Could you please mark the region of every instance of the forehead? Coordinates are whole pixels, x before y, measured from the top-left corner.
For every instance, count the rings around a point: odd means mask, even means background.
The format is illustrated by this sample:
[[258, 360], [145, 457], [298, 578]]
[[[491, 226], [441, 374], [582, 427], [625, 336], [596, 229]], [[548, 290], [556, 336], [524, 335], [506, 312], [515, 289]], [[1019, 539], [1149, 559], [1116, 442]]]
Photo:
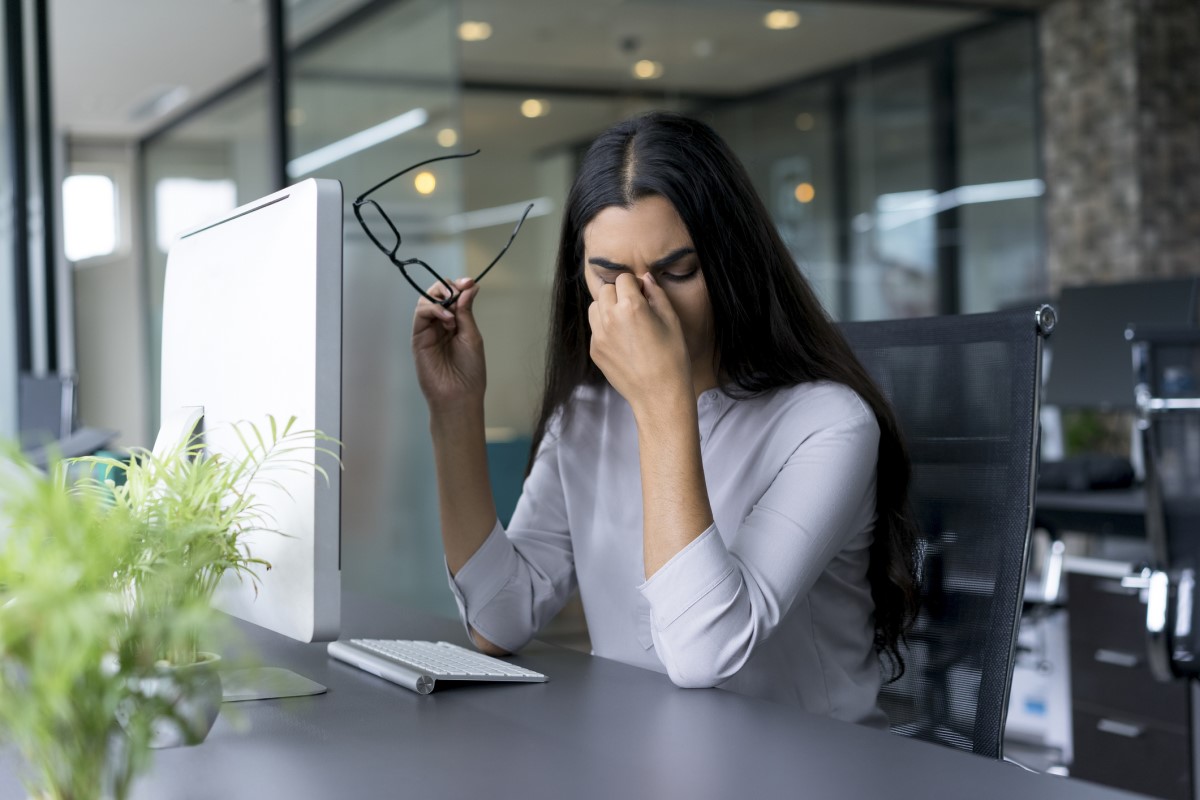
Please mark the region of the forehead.
[[638, 200], [631, 207], [610, 206], [600, 211], [583, 230], [585, 251], [599, 253], [600, 250], [619, 249], [623, 251], [668, 250], [691, 245], [691, 239], [686, 227], [673, 205], [662, 196], [653, 195]]

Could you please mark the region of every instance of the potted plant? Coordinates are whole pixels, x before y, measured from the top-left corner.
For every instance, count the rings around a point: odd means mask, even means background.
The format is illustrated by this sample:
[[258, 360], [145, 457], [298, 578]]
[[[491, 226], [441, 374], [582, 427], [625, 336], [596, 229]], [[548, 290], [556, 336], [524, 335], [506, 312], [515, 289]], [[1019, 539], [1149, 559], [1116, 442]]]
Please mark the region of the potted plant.
[[[46, 476], [12, 456], [4, 462], [3, 489], [0, 493], [0, 735], [15, 744], [24, 757], [26, 784], [32, 796], [76, 800], [104, 797], [125, 798], [134, 778], [146, 765], [154, 720], [172, 712], [166, 704], [153, 697], [134, 702], [146, 673], [135, 654], [147, 648], [169, 651], [206, 634], [214, 618], [208, 606], [179, 595], [173, 605], [160, 604], [150, 616], [142, 606], [131, 605], [125, 588], [136, 557], [140, 522], [131, 514], [96, 497], [71, 491], [65, 463], [54, 463]], [[162, 583], [176, 579], [168, 570], [144, 584], [149, 593], [162, 594]]]
[[[273, 476], [280, 470], [313, 469], [327, 479], [325, 470], [304, 457], [314, 451], [338, 457], [326, 444], [336, 442], [319, 431], [297, 429], [295, 416], [281, 426], [270, 416], [265, 427], [246, 421], [231, 426], [240, 446], [233, 452], [208, 452], [200, 433], [190, 432], [166, 452], [135, 451], [127, 461], [95, 457], [74, 460], [101, 476], [79, 482], [77, 493], [108, 499], [115, 511], [134, 521], [134, 544], [126, 588], [148, 624], [171, 621], [177, 608], [208, 604], [227, 572], [258, 587], [258, 570], [269, 570], [271, 565], [253, 553], [246, 539], [252, 531], [285, 535], [256, 500], [256, 493], [267, 486], [280, 486]], [[175, 712], [156, 721], [151, 742], [153, 748], [203, 741], [219, 712], [221, 697], [217, 655], [200, 650], [200, 639], [155, 631], [129, 654], [149, 677], [142, 684], [143, 694], [168, 703]]]

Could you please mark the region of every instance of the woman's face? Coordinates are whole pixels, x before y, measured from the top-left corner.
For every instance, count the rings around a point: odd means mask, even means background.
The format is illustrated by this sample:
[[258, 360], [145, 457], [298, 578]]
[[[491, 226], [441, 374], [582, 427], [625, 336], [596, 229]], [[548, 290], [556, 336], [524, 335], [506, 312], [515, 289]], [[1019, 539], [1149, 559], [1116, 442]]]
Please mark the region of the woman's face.
[[652, 274], [669, 299], [680, 321], [692, 364], [694, 381], [708, 383], [713, 371], [714, 337], [712, 309], [703, 274], [687, 228], [671, 203], [661, 196], [654, 195], [638, 200], [629, 209], [611, 205], [599, 212], [584, 229], [584, 275], [593, 300], [598, 297], [600, 288], [604, 283], [613, 283], [621, 273], [627, 272], [639, 279], [648, 272]]

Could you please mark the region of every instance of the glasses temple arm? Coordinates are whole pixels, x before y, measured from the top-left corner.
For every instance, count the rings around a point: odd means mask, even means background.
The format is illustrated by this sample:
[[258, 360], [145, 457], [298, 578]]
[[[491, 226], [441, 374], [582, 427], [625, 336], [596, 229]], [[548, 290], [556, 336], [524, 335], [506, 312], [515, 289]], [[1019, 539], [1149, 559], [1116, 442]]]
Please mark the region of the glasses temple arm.
[[407, 168], [385, 179], [369, 189], [365, 191], [354, 201], [354, 205], [356, 206], [362, 203], [368, 195], [400, 176], [420, 167], [434, 162], [451, 159], [465, 158], [473, 156], [482, 151], [478, 149], [473, 152], [447, 155], [435, 157], [422, 161]]
[[515, 239], [525, 220], [528, 215], [535, 205], [530, 202], [526, 207], [521, 217], [518, 221], [508, 241], [495, 257], [474, 280], [477, 282], [483, 278], [487, 273], [505, 254]]

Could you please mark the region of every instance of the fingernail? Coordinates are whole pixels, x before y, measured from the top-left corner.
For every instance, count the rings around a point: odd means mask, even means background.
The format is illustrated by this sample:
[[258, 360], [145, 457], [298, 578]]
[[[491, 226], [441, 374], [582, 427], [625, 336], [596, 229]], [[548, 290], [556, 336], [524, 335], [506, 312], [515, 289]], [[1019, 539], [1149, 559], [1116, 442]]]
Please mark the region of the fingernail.
[[461, 278], [456, 281], [457, 286], [463, 289], [468, 288], [471, 282], [471, 278]]

